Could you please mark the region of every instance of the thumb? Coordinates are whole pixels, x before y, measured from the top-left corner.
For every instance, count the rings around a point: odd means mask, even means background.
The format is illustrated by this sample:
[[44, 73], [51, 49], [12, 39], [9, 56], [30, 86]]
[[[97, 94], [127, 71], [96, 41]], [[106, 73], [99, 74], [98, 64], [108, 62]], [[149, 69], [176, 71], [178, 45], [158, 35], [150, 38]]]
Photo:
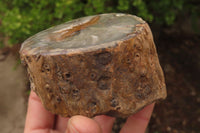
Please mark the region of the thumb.
[[66, 133], [102, 133], [102, 131], [98, 123], [94, 120], [90, 119], [90, 118], [78, 115], [76, 116], [74, 116], [69, 119], [67, 127]]

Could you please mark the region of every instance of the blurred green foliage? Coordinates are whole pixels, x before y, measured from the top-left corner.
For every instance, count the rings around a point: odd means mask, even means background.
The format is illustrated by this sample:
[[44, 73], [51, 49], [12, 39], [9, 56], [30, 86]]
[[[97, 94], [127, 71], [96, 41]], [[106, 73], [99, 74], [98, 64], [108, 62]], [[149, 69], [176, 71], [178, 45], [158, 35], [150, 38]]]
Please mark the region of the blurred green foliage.
[[[20, 43], [28, 37], [34, 34], [51, 26], [59, 24], [70, 20], [78, 17], [91, 15], [103, 13], [116, 12], [120, 12], [134, 14], [139, 16], [150, 23], [152, 22], [161, 25], [172, 25], [178, 16], [184, 15], [184, 13], [191, 14], [194, 22], [200, 16], [198, 13], [200, 12], [198, 0], [33, 0], [0, 0], [0, 30], [1, 36], [8, 38], [8, 43], [12, 45], [13, 44]], [[2, 39], [0, 37], [0, 47], [3, 47]]]

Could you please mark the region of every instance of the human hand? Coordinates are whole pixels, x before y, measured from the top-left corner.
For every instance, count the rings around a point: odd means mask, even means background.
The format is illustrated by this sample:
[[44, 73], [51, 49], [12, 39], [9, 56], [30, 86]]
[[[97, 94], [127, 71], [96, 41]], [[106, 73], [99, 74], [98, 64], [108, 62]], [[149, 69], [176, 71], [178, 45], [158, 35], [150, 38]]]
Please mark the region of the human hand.
[[[46, 110], [43, 106], [40, 100], [36, 94], [32, 90], [29, 98], [28, 109], [25, 126], [24, 133], [111, 133], [112, 127], [115, 120], [115, 119], [116, 118], [103, 115], [94, 117], [93, 119], [86, 117], [78, 115], [70, 118], [64, 118], [60, 116], [56, 116]], [[152, 104], [147, 106], [142, 110], [135, 114], [129, 117], [124, 125], [121, 130], [120, 133], [144, 133], [148, 124], [151, 115], [154, 107], [154, 103]]]

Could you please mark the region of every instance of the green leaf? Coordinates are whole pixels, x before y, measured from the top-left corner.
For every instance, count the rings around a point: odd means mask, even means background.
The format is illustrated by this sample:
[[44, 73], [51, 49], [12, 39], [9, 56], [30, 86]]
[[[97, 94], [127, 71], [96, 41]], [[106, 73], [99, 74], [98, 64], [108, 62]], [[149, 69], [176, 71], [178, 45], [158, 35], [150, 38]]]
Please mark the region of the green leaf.
[[129, 9], [129, 7], [130, 1], [128, 0], [119, 0], [118, 3], [117, 9], [123, 11], [125, 11]]

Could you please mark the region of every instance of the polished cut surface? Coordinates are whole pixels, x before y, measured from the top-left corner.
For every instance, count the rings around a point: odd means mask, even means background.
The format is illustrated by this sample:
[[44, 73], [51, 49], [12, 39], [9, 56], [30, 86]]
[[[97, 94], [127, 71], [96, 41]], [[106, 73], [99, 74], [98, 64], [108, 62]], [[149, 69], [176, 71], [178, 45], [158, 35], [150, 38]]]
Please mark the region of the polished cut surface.
[[145, 106], [153, 102], [166, 97], [166, 89], [163, 72], [160, 66], [156, 50], [151, 31], [147, 23], [140, 18], [127, 14], [112, 13], [110, 14], [103, 14], [81, 18], [56, 26], [41, 32], [27, 39], [22, 45], [20, 52], [22, 61], [27, 67], [32, 89], [37, 93], [46, 109], [56, 114], [59, 114], [66, 117], [80, 114], [90, 117], [103, 114], [120, 117], [126, 117], [136, 112]]
[[89, 47], [111, 42], [125, 38], [126, 36], [134, 30], [136, 24], [143, 23], [145, 22], [139, 18], [135, 16], [122, 14], [104, 14], [100, 16], [96, 15], [98, 16], [91, 16], [78, 19], [53, 27], [41, 32], [30, 38], [26, 41], [23, 44], [23, 49], [31, 50], [35, 51], [31, 54], [44, 53], [48, 50], [48, 52], [53, 52], [56, 50], [72, 49], [83, 48], [87, 48]]

